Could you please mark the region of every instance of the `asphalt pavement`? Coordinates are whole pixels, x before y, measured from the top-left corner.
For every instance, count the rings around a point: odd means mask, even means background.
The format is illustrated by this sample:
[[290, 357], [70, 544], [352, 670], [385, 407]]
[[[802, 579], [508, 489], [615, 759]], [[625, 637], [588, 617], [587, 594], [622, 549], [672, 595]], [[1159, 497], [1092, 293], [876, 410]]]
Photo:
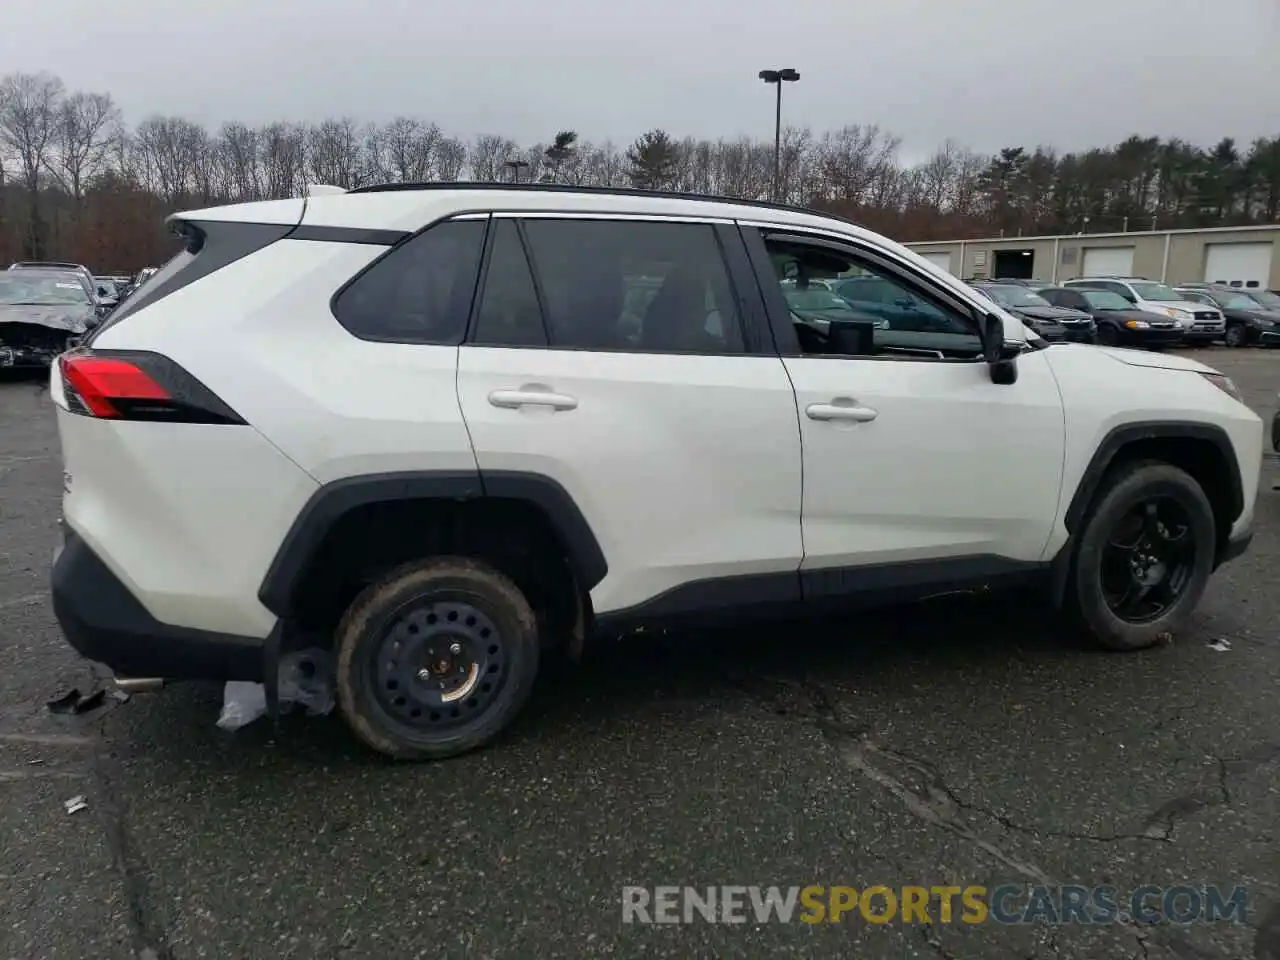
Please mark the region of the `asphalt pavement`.
[[[77, 715], [51, 714], [45, 703], [73, 687], [85, 693], [102, 685], [106, 672], [79, 659], [62, 641], [46, 596], [62, 481], [53, 414], [40, 381], [11, 379], [0, 384], [0, 744], [0, 958], [90, 958], [727, 957], [1044, 958], [1280, 958], [1280, 629], [1280, 468], [1265, 466], [1252, 550], [1216, 574], [1193, 625], [1160, 649], [1127, 656], [1101, 652], [1049, 626], [1035, 605], [1015, 596], [936, 601], [840, 621], [779, 623], [754, 631], [635, 639], [590, 650], [584, 664], [546, 676], [519, 725], [493, 748], [446, 763], [397, 766], [361, 749], [337, 717], [292, 716], [229, 733], [216, 728], [219, 688], [184, 684]], [[840, 923], [623, 923], [624, 886], [981, 886], [1110, 885], [1124, 895], [1145, 885], [1248, 887], [1245, 922], [1136, 924], [869, 923], [854, 911]], [[1269, 418], [1280, 386], [1280, 352], [1197, 351], [1236, 379], [1254, 408]], [[63, 803], [78, 795], [88, 807], [68, 815]]]

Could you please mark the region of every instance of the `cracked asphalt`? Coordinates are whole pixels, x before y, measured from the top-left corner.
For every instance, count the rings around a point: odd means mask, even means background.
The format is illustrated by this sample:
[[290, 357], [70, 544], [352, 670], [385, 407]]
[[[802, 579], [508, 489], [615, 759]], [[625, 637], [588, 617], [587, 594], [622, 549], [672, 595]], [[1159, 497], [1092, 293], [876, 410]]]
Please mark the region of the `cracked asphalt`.
[[[1280, 630], [1280, 467], [1265, 466], [1252, 551], [1217, 573], [1193, 625], [1160, 649], [1134, 655], [1104, 654], [1049, 626], [1034, 605], [1016, 595], [936, 601], [838, 621], [781, 623], [753, 631], [636, 639], [590, 650], [585, 664], [546, 676], [520, 724], [494, 748], [439, 765], [392, 765], [360, 749], [338, 718], [289, 717], [229, 734], [215, 728], [220, 690], [180, 685], [78, 716], [51, 715], [44, 703], [72, 688], [95, 689], [105, 672], [81, 660], [62, 642], [46, 596], [61, 484], [53, 414], [37, 380], [0, 382], [0, 610], [5, 668], [0, 678], [0, 958], [48, 958], [680, 957], [1063, 958], [1280, 958]], [[1145, 884], [1249, 887], [1246, 923], [1136, 925], [866, 924], [624, 925], [620, 903], [623, 885], [1030, 885], [1112, 885], [1124, 894]], [[1256, 410], [1269, 418], [1280, 386], [1280, 353], [1212, 351], [1209, 361], [1235, 378]], [[69, 816], [63, 802], [78, 794], [89, 807]]]

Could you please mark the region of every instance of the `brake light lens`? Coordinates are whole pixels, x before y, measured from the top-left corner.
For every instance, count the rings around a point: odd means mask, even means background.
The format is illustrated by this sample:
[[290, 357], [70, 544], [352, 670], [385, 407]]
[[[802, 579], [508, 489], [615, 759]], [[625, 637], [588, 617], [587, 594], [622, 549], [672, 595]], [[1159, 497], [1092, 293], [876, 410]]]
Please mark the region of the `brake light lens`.
[[58, 361], [58, 374], [61, 381], [63, 402], [70, 413], [98, 419], [198, 424], [244, 425], [245, 421], [214, 393], [176, 362], [163, 355], [147, 351], [117, 350], [110, 351], [81, 347], [62, 354]]
[[117, 419], [125, 416], [117, 402], [144, 401], [168, 401], [172, 399], [168, 391], [136, 364], [125, 360], [115, 358], [67, 354], [60, 358], [61, 371], [67, 386], [89, 414], [98, 418]]

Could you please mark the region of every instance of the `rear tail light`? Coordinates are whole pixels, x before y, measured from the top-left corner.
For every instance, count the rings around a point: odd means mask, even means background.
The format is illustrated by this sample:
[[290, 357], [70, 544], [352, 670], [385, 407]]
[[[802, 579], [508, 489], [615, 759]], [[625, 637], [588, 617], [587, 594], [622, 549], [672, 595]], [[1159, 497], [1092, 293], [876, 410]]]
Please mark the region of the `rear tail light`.
[[243, 419], [194, 377], [173, 361], [161, 355], [142, 351], [98, 351], [80, 349], [64, 353], [58, 360], [68, 410], [73, 413], [100, 419], [216, 424], [244, 424]]

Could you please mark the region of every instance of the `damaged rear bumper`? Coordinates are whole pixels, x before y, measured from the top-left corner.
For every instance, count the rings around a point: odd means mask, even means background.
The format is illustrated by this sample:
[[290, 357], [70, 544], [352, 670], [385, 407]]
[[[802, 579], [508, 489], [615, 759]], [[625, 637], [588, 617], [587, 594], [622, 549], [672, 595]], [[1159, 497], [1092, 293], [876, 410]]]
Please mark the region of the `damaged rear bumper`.
[[79, 536], [64, 527], [64, 543], [55, 556], [51, 577], [52, 605], [67, 642], [86, 658], [106, 665], [119, 675], [147, 678], [263, 681], [274, 664], [276, 643], [271, 639], [235, 636], [165, 624], [155, 619]]

